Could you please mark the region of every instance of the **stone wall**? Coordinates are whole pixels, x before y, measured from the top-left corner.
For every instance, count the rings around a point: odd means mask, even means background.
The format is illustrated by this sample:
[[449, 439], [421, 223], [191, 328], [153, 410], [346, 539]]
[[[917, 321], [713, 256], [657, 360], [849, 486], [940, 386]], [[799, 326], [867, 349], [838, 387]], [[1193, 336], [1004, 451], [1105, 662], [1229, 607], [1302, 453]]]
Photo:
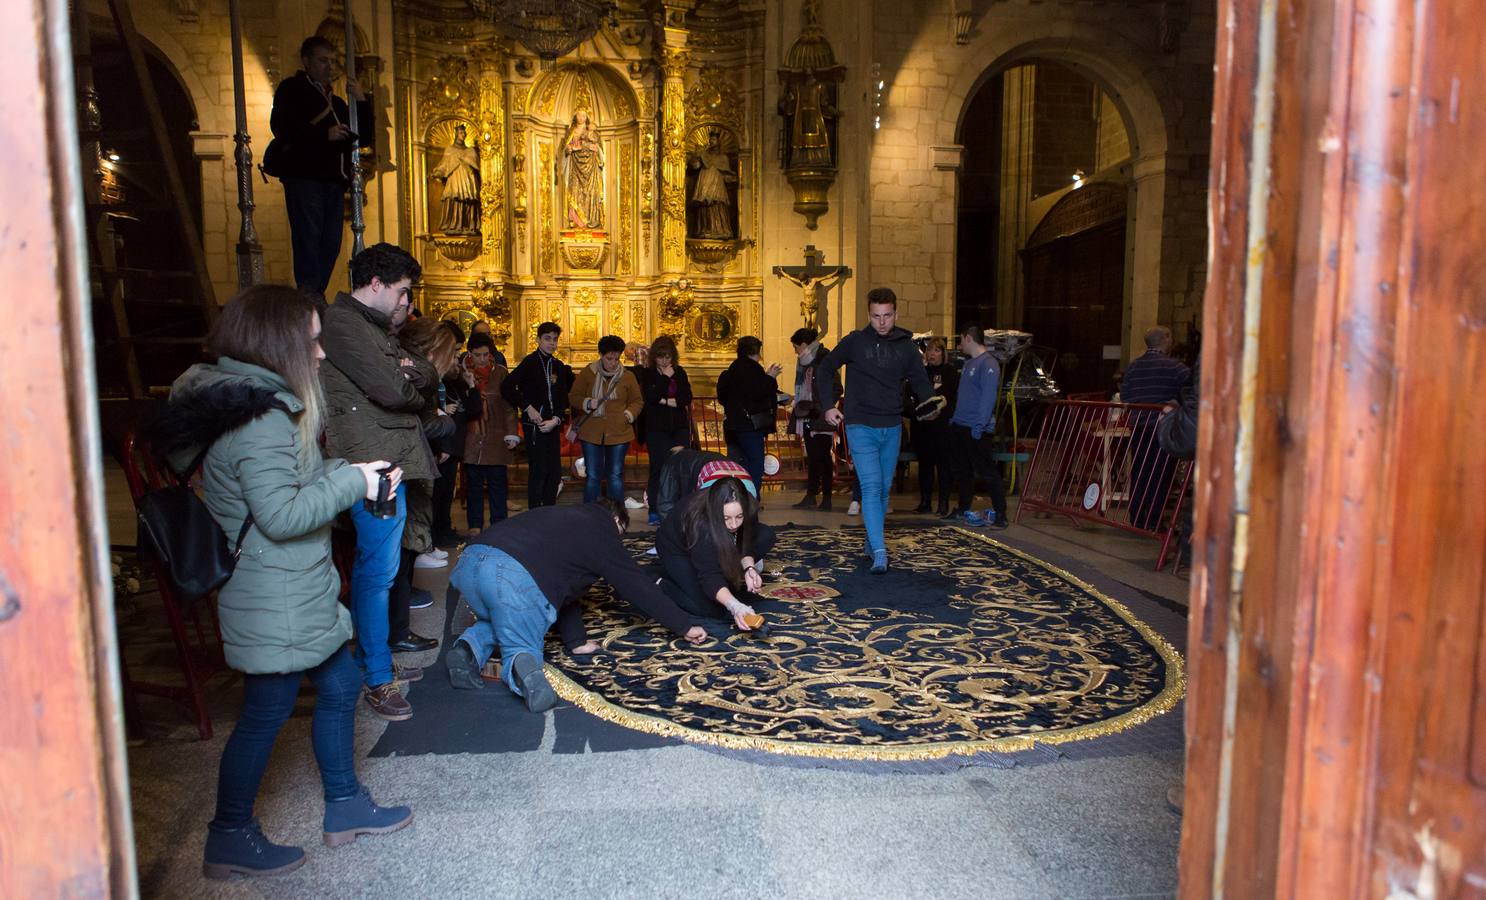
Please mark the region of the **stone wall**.
[[1207, 160], [1209, 155], [1214, 19], [1211, 3], [1188, 3], [1184, 28], [1163, 27], [1154, 5], [1147, 3], [1040, 2], [1017, 0], [981, 6], [964, 44], [956, 42], [950, 0], [877, 0], [873, 5], [873, 47], [889, 90], [864, 181], [870, 196], [871, 230], [866, 280], [893, 286], [908, 299], [903, 317], [910, 328], [948, 330], [954, 305], [956, 204], [961, 118], [983, 81], [1019, 62], [1052, 61], [1072, 68], [1098, 83], [1125, 120], [1129, 130], [1132, 189], [1130, 286], [1126, 312], [1126, 354], [1132, 339], [1157, 322], [1173, 325], [1180, 341], [1199, 309], [1205, 272]]

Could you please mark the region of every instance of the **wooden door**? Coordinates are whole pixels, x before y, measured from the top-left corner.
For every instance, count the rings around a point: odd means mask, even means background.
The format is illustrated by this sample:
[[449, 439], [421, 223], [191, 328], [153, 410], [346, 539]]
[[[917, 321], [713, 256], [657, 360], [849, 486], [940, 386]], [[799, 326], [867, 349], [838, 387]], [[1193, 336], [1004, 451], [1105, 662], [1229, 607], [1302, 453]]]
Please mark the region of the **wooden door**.
[[5, 693], [0, 722], [0, 898], [132, 896], [135, 890], [115, 656], [107, 539], [104, 533], [99, 448], [81, 227], [82, 207], [66, 1], [12, 0], [0, 4], [0, 33], [14, 36], [0, 57], [0, 144], [6, 151], [0, 174], [0, 278], [7, 299], [5, 324], [0, 329], [0, 409], [4, 438], [0, 499], [0, 681]]
[[1051, 208], [1031, 234], [1021, 255], [1025, 284], [1021, 329], [1033, 334], [1035, 343], [1055, 348], [1059, 355], [1052, 375], [1064, 392], [1114, 391], [1114, 375], [1120, 363], [1124, 305], [1127, 185], [1098, 181], [1068, 193]]
[[1220, 0], [1212, 191], [1214, 246], [1206, 304], [1197, 517], [1181, 892], [1186, 897], [1478, 897], [1486, 894], [1486, 453], [1486, 268], [1486, 184], [1474, 174], [1486, 135], [1486, 38], [1476, 0]]
[[1114, 391], [1114, 376], [1120, 363], [1119, 354], [1106, 354], [1105, 347], [1121, 348], [1125, 246], [1125, 222], [1120, 219], [1023, 251], [1026, 294], [1022, 329], [1033, 334], [1036, 343], [1053, 347], [1060, 351], [1053, 375], [1064, 392]]

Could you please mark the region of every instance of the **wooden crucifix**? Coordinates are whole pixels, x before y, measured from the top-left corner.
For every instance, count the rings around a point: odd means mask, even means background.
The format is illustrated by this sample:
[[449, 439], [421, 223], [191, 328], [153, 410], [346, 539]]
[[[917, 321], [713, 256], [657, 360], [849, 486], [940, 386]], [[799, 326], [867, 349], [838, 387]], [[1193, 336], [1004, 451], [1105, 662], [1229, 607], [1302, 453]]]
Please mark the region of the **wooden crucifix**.
[[818, 321], [822, 291], [827, 291], [841, 281], [851, 276], [851, 268], [843, 266], [826, 267], [821, 265], [823, 254], [812, 244], [805, 247], [804, 254], [806, 266], [773, 266], [772, 274], [802, 287], [801, 311], [805, 327], [815, 329], [822, 328]]

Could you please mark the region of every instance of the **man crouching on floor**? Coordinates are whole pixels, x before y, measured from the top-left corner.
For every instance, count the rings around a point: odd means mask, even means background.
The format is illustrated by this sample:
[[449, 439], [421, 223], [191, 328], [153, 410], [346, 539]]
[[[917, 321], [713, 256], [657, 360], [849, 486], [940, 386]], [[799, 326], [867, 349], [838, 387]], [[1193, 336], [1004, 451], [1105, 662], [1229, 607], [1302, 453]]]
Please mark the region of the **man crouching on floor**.
[[478, 619], [450, 648], [446, 663], [453, 686], [465, 690], [485, 687], [479, 672], [497, 644], [501, 650], [502, 681], [536, 713], [555, 707], [558, 698], [543, 673], [543, 645], [546, 632], [556, 620], [562, 641], [572, 655], [596, 653], [598, 645], [589, 641], [582, 620], [580, 597], [599, 578], [607, 580], [618, 596], [694, 645], [706, 640], [706, 632], [673, 603], [637, 565], [618, 537], [628, 528], [628, 512], [607, 498], [578, 506], [551, 506], [537, 508], [489, 527], [467, 545], [449, 578]]

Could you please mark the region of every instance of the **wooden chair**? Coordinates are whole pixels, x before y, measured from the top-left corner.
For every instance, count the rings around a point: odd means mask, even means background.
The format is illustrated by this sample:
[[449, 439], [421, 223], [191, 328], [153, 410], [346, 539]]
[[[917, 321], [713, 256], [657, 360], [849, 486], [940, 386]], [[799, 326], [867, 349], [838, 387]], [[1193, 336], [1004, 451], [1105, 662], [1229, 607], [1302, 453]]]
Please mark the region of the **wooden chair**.
[[[160, 696], [181, 704], [194, 719], [201, 740], [212, 738], [213, 730], [204, 692], [204, 681], [225, 667], [214, 595], [201, 598], [186, 612], [162, 566], [143, 548], [139, 548], [141, 566], [153, 575], [175, 647], [184, 686], [131, 679], [126, 659], [124, 635], [120, 635], [120, 668], [125, 703], [130, 714], [138, 719], [138, 695]], [[173, 484], [190, 482], [179, 478], [159, 464], [131, 431], [123, 441], [122, 461], [132, 500], [137, 504], [146, 492]]]

